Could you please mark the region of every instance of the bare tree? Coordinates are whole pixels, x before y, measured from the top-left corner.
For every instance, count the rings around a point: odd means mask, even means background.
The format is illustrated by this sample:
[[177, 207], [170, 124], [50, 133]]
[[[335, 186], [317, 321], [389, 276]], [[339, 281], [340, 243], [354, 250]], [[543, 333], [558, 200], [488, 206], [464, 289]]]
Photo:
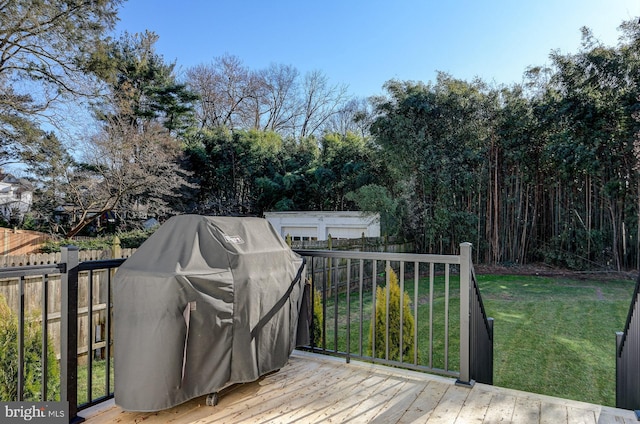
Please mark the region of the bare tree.
[[[347, 87], [339, 84], [331, 85], [327, 76], [319, 71], [308, 72], [301, 82], [299, 71], [292, 65], [272, 64], [267, 68], [257, 71], [247, 69], [236, 56], [226, 55], [215, 59], [212, 64], [195, 66], [187, 71], [187, 82], [189, 87], [201, 97], [197, 109], [197, 119], [203, 129], [224, 126], [231, 129], [238, 128], [250, 128], [275, 131], [285, 136], [305, 137], [336, 126], [344, 128], [346, 123], [328, 122], [334, 115], [342, 114], [342, 121], [368, 116], [365, 102], [348, 104]], [[363, 118], [356, 123], [349, 123], [351, 130], [365, 132]]]
[[316, 71], [308, 72], [305, 76], [303, 86], [303, 96], [299, 114], [299, 136], [303, 138], [316, 132], [338, 111], [341, 104], [346, 100], [347, 94], [347, 88], [343, 85], [330, 85], [327, 76], [320, 71]]
[[73, 237], [98, 216], [108, 211], [116, 211], [123, 215], [143, 211], [148, 213], [162, 215], [172, 209], [171, 201], [180, 187], [188, 184], [178, 162], [182, 153], [179, 144], [159, 122], [150, 122], [144, 131], [140, 131], [136, 125], [125, 119], [113, 117], [99, 134], [92, 138], [91, 146], [84, 155], [84, 162], [80, 165], [66, 170], [66, 202], [74, 208], [75, 223], [66, 236]]
[[369, 135], [369, 128], [373, 119], [373, 114], [370, 102], [364, 98], [352, 98], [344, 103], [327, 121], [325, 125], [325, 130], [329, 132], [338, 133], [345, 136], [348, 132], [360, 135], [363, 138]]
[[262, 108], [261, 112], [262, 118], [262, 129], [285, 133], [289, 132], [295, 127], [296, 111], [296, 100], [298, 96], [298, 83], [299, 71], [294, 67], [290, 65], [273, 64], [258, 73], [262, 87], [262, 99], [261, 97]]
[[210, 127], [225, 126], [229, 128], [241, 127], [247, 120], [247, 111], [251, 98], [255, 97], [257, 84], [254, 75], [245, 67], [237, 56], [225, 55], [215, 59], [212, 64], [195, 66], [187, 71], [187, 84], [194, 91], [200, 95], [200, 100], [197, 107], [196, 117], [202, 127]]
[[195, 117], [201, 128], [207, 127], [217, 126], [221, 120], [218, 104], [215, 81], [215, 74], [212, 66], [202, 64], [189, 69], [186, 73], [189, 87], [200, 95], [200, 99], [195, 109]]

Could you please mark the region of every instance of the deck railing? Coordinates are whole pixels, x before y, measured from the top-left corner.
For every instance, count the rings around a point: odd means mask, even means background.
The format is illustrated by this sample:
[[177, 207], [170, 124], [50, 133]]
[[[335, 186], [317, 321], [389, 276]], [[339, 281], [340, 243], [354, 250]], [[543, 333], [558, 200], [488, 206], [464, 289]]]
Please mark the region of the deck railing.
[[[493, 364], [493, 321], [486, 316], [474, 274], [471, 259], [471, 243], [462, 243], [459, 255], [405, 254], [362, 252], [296, 250], [299, 254], [307, 257], [307, 274], [313, 285], [312, 298], [320, 297], [321, 312], [317, 313], [320, 330], [314, 332], [321, 340], [312, 340], [311, 351], [346, 357], [347, 362], [352, 358], [456, 377], [461, 385], [470, 385], [475, 381], [492, 384]], [[399, 297], [399, 307], [394, 310], [390, 305], [390, 268], [397, 275], [401, 293], [408, 293]], [[398, 324], [405, 321], [405, 310], [413, 316], [413, 334], [405, 335], [407, 326]], [[385, 337], [385, 352], [376, 352], [376, 337]], [[376, 315], [377, 296], [383, 296], [385, 304]], [[377, 318], [384, 328], [384, 332], [372, 330]], [[395, 329], [390, 323], [398, 323]]]
[[[329, 251], [297, 251], [308, 259], [308, 274], [320, 297], [322, 311], [320, 340], [314, 340], [308, 348], [316, 352], [339, 355], [457, 377], [460, 384], [469, 385], [475, 381], [491, 383], [493, 346], [492, 335], [492, 321], [486, 317], [473, 272], [470, 243], [462, 243], [460, 255], [435, 255]], [[113, 274], [125, 259], [79, 262], [77, 247], [65, 247], [59, 264], [0, 269], [0, 281], [17, 281], [17, 305], [9, 305], [18, 311], [18, 400], [24, 400], [25, 370], [25, 343], [26, 327], [35, 319], [27, 314], [25, 298], [38, 297], [41, 306], [39, 311], [42, 330], [41, 357], [42, 376], [39, 399], [29, 399], [36, 401], [68, 400], [70, 422], [82, 421], [77, 412], [113, 397], [113, 339], [111, 330], [112, 310], [111, 287]], [[404, 346], [402, 326], [398, 331], [391, 327], [392, 318], [389, 313], [390, 268], [396, 270], [401, 293], [409, 291], [409, 305], [415, 320], [411, 341], [413, 350]], [[369, 325], [375, 322], [376, 291], [380, 287], [386, 294], [385, 332], [384, 352], [375, 352], [375, 332], [371, 332]], [[59, 335], [59, 358], [60, 380], [52, 382], [47, 367], [51, 334]], [[393, 333], [400, 331], [399, 352], [412, 351], [411, 358], [390, 356]], [[59, 397], [48, 399], [49, 384], [60, 384]], [[404, 296], [400, 296], [400, 323], [405, 321]]]
[[638, 418], [640, 421], [640, 275], [636, 282], [634, 293], [623, 332], [616, 332], [616, 407], [621, 408], [635, 410]]
[[[10, 303], [17, 303], [18, 338], [17, 343], [18, 358], [17, 395], [15, 400], [25, 401], [25, 376], [28, 366], [41, 366], [40, 393], [38, 399], [27, 399], [33, 401], [68, 401], [70, 422], [80, 422], [79, 411], [113, 397], [111, 313], [111, 285], [113, 273], [126, 259], [119, 259], [79, 262], [77, 247], [62, 247], [61, 261], [57, 264], [7, 268], [0, 269], [2, 284], [5, 293], [17, 291], [17, 299], [11, 299]], [[27, 327], [35, 320], [41, 321], [41, 356], [39, 364], [25, 364]], [[48, 368], [51, 346], [57, 351], [56, 356], [59, 360], [59, 382]], [[51, 398], [50, 385], [59, 385], [59, 393]], [[39, 304], [38, 317], [33, 316], [34, 306]], [[54, 335], [59, 344], [52, 346], [51, 340]], [[9, 305], [13, 310], [17, 305]], [[99, 376], [95, 371], [100, 368]]]

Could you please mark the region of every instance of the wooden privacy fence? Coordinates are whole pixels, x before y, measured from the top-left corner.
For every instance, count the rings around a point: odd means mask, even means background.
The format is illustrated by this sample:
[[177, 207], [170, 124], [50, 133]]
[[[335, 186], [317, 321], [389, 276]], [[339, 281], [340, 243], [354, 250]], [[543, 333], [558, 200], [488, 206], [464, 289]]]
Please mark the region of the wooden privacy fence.
[[4, 228], [2, 230], [2, 255], [26, 255], [38, 249], [43, 243], [49, 239], [47, 234], [33, 231]]
[[340, 250], [396, 253], [414, 253], [414, 243], [408, 243], [404, 241], [393, 238], [386, 237], [364, 237], [353, 239], [333, 239], [329, 233], [328, 240], [292, 240], [288, 234], [286, 237], [287, 244], [293, 249], [316, 250]]
[[[0, 256], [0, 267], [11, 267], [56, 264], [61, 262], [61, 252], [54, 253], [48, 253], [30, 254], [18, 255]], [[113, 259], [128, 258], [134, 253], [136, 249], [118, 249], [114, 255], [114, 249], [100, 250], [84, 250], [79, 252], [79, 261], [81, 262], [98, 260]]]

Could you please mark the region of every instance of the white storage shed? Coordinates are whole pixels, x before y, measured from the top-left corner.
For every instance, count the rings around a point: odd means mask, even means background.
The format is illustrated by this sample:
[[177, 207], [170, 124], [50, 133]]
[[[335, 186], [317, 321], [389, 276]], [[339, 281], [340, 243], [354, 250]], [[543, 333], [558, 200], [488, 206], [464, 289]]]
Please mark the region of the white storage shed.
[[327, 240], [329, 234], [335, 239], [349, 239], [360, 238], [364, 233], [364, 237], [380, 237], [380, 217], [377, 213], [354, 211], [333, 212], [297, 211], [289, 211], [285, 212], [267, 212], [264, 216], [284, 239], [288, 234], [294, 240]]

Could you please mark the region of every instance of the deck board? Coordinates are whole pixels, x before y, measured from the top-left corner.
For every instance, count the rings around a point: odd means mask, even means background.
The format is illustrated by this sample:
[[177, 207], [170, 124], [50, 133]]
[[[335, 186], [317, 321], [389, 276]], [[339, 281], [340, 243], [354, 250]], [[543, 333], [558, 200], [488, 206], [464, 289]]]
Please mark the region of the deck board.
[[389, 399], [386, 403], [384, 409], [379, 412], [371, 421], [372, 424], [378, 424], [397, 423], [402, 422], [401, 419], [407, 412], [427, 386], [428, 382], [421, 384], [412, 381], [410, 382], [406, 382], [404, 387], [400, 391], [398, 395], [393, 399]]
[[492, 423], [513, 423], [512, 418], [515, 410], [516, 396], [504, 393], [495, 393], [492, 397], [487, 413], [483, 422]]
[[567, 415], [567, 410], [565, 406], [553, 404], [549, 404], [542, 408], [541, 409], [540, 424], [545, 424], [566, 423], [568, 418]]
[[597, 422], [595, 415], [592, 411], [586, 411], [569, 406], [567, 407], [568, 417], [568, 424], [596, 424]]
[[449, 424], [455, 421], [459, 415], [471, 391], [469, 388], [450, 385], [431, 415], [428, 421], [429, 423], [438, 424]]
[[448, 388], [448, 384], [437, 381], [430, 381], [424, 388], [419, 395], [407, 410], [403, 413], [397, 423], [403, 424], [426, 422], [430, 417], [432, 413], [444, 395]]
[[538, 400], [526, 398], [517, 398], [516, 400], [514, 412], [512, 418], [512, 422], [525, 422], [538, 423], [540, 420], [540, 414], [541, 402]]
[[471, 388], [456, 386], [453, 379], [354, 361], [347, 365], [344, 360], [296, 351], [283, 369], [251, 383], [234, 386], [221, 392], [219, 404], [213, 407], [206, 406], [206, 396], [197, 398], [170, 409], [152, 413], [130, 412], [123, 411], [111, 401], [81, 412], [89, 424], [118, 423], [122, 424], [138, 422], [151, 423], [198, 424], [225, 423], [291, 423], [295, 422], [314, 423], [437, 423], [523, 423], [560, 424], [587, 423], [591, 424], [636, 423], [635, 415], [629, 411], [480, 384]]
[[455, 422], [458, 424], [477, 423], [479, 424], [483, 422], [486, 415], [493, 395], [489, 392], [476, 390], [471, 390], [463, 407]]

